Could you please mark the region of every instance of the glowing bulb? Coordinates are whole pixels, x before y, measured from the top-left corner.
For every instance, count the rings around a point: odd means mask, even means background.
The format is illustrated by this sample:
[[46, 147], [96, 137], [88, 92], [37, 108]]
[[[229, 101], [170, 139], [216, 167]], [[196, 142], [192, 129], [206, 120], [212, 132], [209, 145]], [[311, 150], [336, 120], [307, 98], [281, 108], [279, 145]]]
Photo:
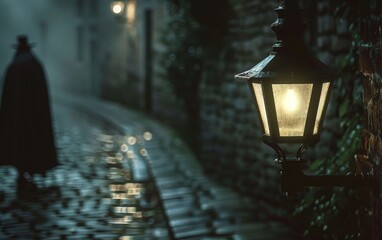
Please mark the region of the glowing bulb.
[[122, 6], [119, 4], [115, 4], [117, 5], [114, 5], [112, 9], [115, 14], [120, 14], [122, 11]]
[[285, 97], [284, 102], [284, 109], [288, 112], [293, 112], [297, 110], [298, 106], [298, 98], [294, 89], [288, 89], [288, 90]]

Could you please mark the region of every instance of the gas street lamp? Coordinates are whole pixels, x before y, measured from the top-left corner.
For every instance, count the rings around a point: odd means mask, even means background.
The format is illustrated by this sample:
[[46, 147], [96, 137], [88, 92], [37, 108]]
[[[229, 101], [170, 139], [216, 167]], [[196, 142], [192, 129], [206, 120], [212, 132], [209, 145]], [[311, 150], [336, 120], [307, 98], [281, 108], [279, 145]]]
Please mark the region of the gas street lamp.
[[133, 23], [135, 21], [136, 13], [136, 0], [113, 0], [111, 3], [110, 7], [113, 14], [119, 18], [120, 18], [127, 21], [129, 24]]
[[[282, 190], [289, 193], [302, 191], [305, 186], [366, 186], [370, 184], [371, 179], [361, 176], [305, 176], [302, 171], [302, 155], [307, 147], [312, 147], [319, 141], [334, 76], [328, 67], [317, 59], [310, 53], [303, 40], [303, 35], [306, 25], [302, 22], [297, 0], [282, 0], [280, 6], [274, 10], [278, 13], [278, 18], [271, 26], [272, 30], [276, 33], [277, 41], [273, 46], [273, 51], [266, 58], [249, 70], [236, 75], [236, 79], [247, 81], [254, 98], [256, 107], [259, 114], [263, 133], [263, 141], [275, 150], [278, 156], [277, 161], [282, 165], [281, 178]], [[285, 152], [280, 148], [279, 143], [302, 143], [295, 159], [287, 159]]]
[[124, 13], [125, 9], [125, 1], [123, 0], [113, 0], [111, 4], [111, 9], [114, 15], [115, 14], [116, 16], [120, 16]]

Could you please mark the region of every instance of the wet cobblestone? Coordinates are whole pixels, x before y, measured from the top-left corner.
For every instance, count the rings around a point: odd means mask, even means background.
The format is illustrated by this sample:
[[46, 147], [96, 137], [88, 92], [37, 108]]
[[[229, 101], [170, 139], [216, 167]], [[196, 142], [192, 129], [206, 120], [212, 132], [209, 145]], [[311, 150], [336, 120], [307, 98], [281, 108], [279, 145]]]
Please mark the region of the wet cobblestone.
[[279, 222], [261, 217], [261, 206], [217, 183], [205, 175], [201, 166], [189, 149], [170, 128], [141, 114], [108, 102], [97, 99], [74, 96], [56, 98], [59, 107], [55, 106], [55, 124], [59, 157], [61, 165], [48, 173], [46, 177], [35, 176], [35, 181], [39, 186], [38, 190], [17, 192], [15, 184], [16, 172], [11, 168], [0, 168], [0, 239], [91, 239], [146, 240], [164, 239], [213, 240], [294, 239], [290, 228]]
[[74, 109], [61, 105], [54, 105], [54, 113], [56, 136], [56, 141], [60, 166], [48, 172], [46, 176], [34, 175], [34, 182], [38, 185], [38, 189], [28, 189], [21, 191], [17, 191], [16, 181], [17, 173], [12, 167], [0, 167], [0, 239], [119, 239], [123, 240], [140, 239], [168, 239], [169, 234], [166, 223], [153, 182], [147, 170], [145, 159], [147, 153], [144, 147], [145, 136], [132, 134], [125, 136], [100, 120]]

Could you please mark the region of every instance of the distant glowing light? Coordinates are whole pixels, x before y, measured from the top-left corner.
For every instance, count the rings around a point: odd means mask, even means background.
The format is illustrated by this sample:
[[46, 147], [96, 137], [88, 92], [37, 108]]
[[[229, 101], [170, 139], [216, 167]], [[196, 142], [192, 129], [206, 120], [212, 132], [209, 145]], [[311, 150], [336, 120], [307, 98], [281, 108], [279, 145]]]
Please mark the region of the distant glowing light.
[[135, 137], [129, 137], [127, 140], [128, 144], [131, 145], [135, 145], [137, 141]]
[[114, 14], [121, 14], [122, 12], [122, 8], [123, 10], [122, 4], [118, 3], [116, 3], [113, 7], [112, 5], [112, 10]]
[[127, 157], [131, 159], [135, 156], [134, 152], [132, 151], [128, 151], [127, 153]]
[[299, 103], [297, 95], [294, 89], [288, 89], [284, 100], [284, 108], [286, 111], [291, 113], [296, 111], [298, 107]]
[[128, 147], [127, 144], [122, 144], [121, 147], [121, 151], [123, 152], [127, 152], [128, 151]]
[[148, 155], [147, 150], [145, 149], [141, 149], [140, 152], [141, 155], [145, 157]]
[[148, 132], [144, 132], [143, 137], [146, 141], [150, 141], [152, 138], [152, 133]]

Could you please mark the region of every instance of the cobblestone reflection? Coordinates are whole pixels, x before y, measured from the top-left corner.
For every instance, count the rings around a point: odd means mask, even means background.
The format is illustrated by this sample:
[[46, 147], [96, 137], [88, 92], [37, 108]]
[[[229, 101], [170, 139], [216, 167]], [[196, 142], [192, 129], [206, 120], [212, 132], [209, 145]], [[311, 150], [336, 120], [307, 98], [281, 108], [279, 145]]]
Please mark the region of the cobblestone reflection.
[[17, 192], [15, 180], [17, 174], [14, 169], [6, 167], [0, 168], [0, 239], [118, 239], [122, 240], [157, 239], [168, 239], [168, 232], [162, 209], [160, 208], [155, 186], [147, 172], [145, 158], [150, 153], [142, 152], [145, 148], [144, 141], [139, 141], [145, 137], [134, 133], [128, 136], [121, 136], [106, 124], [85, 114], [61, 105], [57, 105], [54, 114], [56, 135], [60, 166], [50, 172], [45, 176], [33, 176], [39, 189], [28, 189], [22, 192]]

